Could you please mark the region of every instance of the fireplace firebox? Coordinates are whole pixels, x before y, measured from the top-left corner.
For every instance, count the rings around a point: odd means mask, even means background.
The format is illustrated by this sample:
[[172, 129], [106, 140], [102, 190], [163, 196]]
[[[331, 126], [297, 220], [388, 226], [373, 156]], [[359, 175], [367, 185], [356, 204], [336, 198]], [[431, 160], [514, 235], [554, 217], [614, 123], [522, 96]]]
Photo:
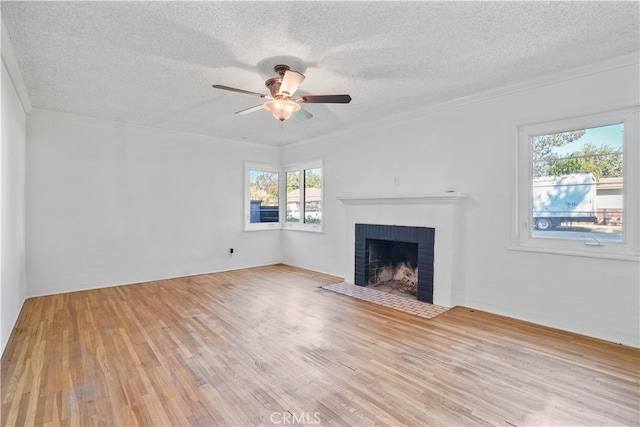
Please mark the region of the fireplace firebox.
[[421, 227], [367, 224], [356, 224], [355, 239], [355, 285], [365, 286], [395, 275], [402, 275], [404, 279], [410, 282], [417, 280], [417, 300], [433, 303], [434, 244], [435, 238], [435, 228]]

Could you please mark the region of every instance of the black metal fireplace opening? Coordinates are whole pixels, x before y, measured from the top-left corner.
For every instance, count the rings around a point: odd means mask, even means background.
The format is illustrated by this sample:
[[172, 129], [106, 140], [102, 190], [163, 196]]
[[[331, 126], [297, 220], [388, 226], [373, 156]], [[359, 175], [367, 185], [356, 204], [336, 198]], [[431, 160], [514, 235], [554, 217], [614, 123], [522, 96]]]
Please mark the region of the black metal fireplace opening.
[[365, 286], [385, 278], [379, 275], [386, 276], [397, 274], [401, 274], [411, 281], [417, 280], [417, 300], [433, 303], [434, 242], [435, 238], [435, 229], [427, 227], [363, 224], [356, 224], [355, 237], [355, 271], [354, 280], [356, 285]]

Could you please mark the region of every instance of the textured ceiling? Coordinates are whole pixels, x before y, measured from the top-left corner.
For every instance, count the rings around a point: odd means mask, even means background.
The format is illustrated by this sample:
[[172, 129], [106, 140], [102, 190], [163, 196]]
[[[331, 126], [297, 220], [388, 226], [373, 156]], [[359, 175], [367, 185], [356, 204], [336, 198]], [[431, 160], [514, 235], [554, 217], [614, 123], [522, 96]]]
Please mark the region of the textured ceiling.
[[[390, 114], [436, 104], [635, 52], [639, 49], [639, 2], [56, 2], [1, 2], [2, 14], [32, 105], [36, 107], [169, 129], [280, 146], [379, 120]], [[214, 83], [265, 93], [264, 80], [274, 75], [269, 68], [281, 57], [292, 57], [288, 62], [307, 76], [297, 95], [348, 93], [354, 100], [349, 105], [307, 104], [303, 106], [315, 116], [306, 122], [293, 118], [281, 124], [264, 109], [244, 116], [233, 113], [260, 103], [260, 98], [212, 89]]]

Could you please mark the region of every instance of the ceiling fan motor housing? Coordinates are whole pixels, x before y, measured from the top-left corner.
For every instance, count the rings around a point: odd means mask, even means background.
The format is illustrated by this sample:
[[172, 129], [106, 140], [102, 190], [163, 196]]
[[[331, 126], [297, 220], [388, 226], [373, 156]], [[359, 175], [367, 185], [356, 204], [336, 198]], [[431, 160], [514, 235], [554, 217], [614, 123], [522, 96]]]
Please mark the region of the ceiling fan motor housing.
[[274, 66], [274, 71], [282, 77], [283, 77], [286, 72], [286, 71], [290, 70], [290, 67], [287, 65], [281, 64]]

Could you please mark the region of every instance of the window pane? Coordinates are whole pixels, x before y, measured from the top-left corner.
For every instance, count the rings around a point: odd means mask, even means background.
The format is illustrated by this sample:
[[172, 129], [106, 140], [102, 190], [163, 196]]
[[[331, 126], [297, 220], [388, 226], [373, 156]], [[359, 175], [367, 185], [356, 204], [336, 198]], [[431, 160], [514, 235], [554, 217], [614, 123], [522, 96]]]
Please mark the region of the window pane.
[[533, 169], [532, 190], [532, 237], [537, 238], [592, 240], [596, 242], [623, 242], [623, 123], [536, 136], [532, 138]]
[[312, 169], [304, 170], [304, 181], [305, 186], [304, 197], [304, 223], [321, 224], [321, 214], [322, 210], [321, 197], [321, 168], [316, 168]]
[[275, 222], [279, 222], [279, 203], [278, 199], [279, 179], [279, 173], [264, 171], [250, 170], [249, 176], [250, 180], [250, 201], [251, 205], [250, 212], [250, 222], [254, 223]]
[[292, 172], [287, 172], [286, 175], [287, 190], [286, 197], [286, 222], [300, 222], [300, 197], [301, 193], [300, 184], [300, 171], [294, 171]]

